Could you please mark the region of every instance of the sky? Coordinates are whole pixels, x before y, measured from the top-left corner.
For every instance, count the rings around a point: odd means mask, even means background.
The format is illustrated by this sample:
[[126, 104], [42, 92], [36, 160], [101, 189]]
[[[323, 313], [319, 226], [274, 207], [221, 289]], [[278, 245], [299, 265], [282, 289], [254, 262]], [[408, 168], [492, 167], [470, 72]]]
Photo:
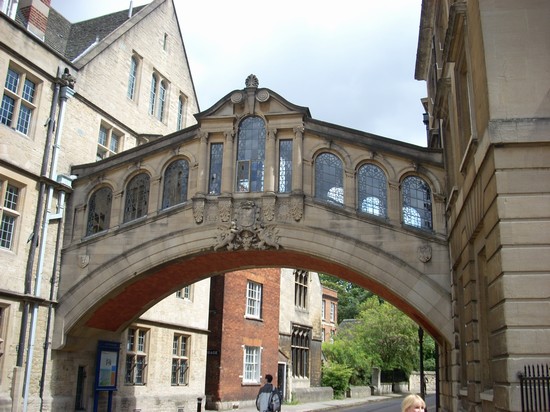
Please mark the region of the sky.
[[[420, 18], [421, 0], [279, 0], [270, 2], [258, 0], [174, 0], [181, 31], [201, 111], [206, 110], [231, 91], [245, 88], [245, 78], [252, 73], [258, 77], [260, 87], [271, 89], [293, 104], [308, 107], [313, 118], [330, 123], [426, 147], [426, 130], [422, 120], [423, 109], [420, 99], [426, 96], [426, 83], [414, 79], [414, 75]], [[73, 23], [129, 8], [130, 0], [52, 0], [51, 6]], [[133, 7], [148, 4], [148, 0], [133, 0]]]

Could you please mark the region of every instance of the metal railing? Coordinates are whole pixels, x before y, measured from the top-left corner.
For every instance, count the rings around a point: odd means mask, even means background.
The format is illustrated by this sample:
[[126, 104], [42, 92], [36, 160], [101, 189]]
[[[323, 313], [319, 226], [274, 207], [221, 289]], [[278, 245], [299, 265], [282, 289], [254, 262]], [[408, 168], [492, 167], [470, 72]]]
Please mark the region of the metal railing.
[[524, 371], [518, 373], [520, 381], [521, 397], [522, 412], [541, 411], [550, 411], [550, 369], [548, 364], [544, 365], [540, 364], [541, 365], [530, 365], [524, 366]]

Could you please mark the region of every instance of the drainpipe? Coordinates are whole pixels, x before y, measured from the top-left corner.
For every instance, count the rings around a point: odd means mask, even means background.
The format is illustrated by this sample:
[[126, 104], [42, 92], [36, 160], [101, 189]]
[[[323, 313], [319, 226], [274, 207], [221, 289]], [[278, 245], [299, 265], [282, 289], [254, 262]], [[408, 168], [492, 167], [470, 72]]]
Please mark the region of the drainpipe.
[[[55, 298], [56, 284], [56, 275], [58, 268], [58, 258], [60, 251], [62, 239], [62, 229], [64, 220], [65, 200], [66, 192], [62, 189], [58, 191], [57, 214], [50, 216], [50, 220], [57, 219], [59, 220], [57, 231], [52, 272], [52, 276], [50, 282], [50, 293], [48, 307], [48, 312], [46, 329], [43, 350], [43, 359], [39, 393], [40, 401], [40, 411], [43, 411], [44, 404], [43, 399], [47, 366], [48, 354], [50, 346], [50, 332], [53, 314], [53, 303]], [[67, 176], [59, 175], [57, 181], [66, 186], [70, 187], [72, 180], [74, 180], [75, 176]]]
[[[34, 297], [40, 297], [43, 267], [47, 238], [48, 227], [50, 219], [57, 217], [50, 215], [51, 204], [54, 192], [54, 187], [49, 184], [46, 205], [47, 205], [43, 218], [38, 257], [37, 272], [35, 282]], [[52, 160], [50, 171], [50, 180], [57, 180], [57, 166], [59, 154], [60, 143], [63, 126], [67, 100], [74, 94], [74, 90], [65, 83], [60, 89], [60, 105], [54, 145], [53, 147]], [[39, 306], [37, 302], [32, 302], [32, 308], [30, 328], [28, 343], [28, 350], [27, 359], [25, 367], [25, 379], [23, 393], [23, 411], [27, 412], [30, 382], [34, 352], [34, 348], [37, 320], [38, 322], [38, 312]], [[65, 79], [69, 74], [67, 68], [62, 78]]]
[[[24, 291], [25, 295], [30, 295], [32, 291], [32, 274], [37, 246], [37, 238], [40, 228], [40, 224], [43, 212], [43, 208], [46, 185], [44, 181], [40, 182], [37, 206], [34, 225], [30, 240], [31, 244], [29, 250], [25, 275], [25, 280]], [[50, 115], [47, 124], [48, 128], [44, 150], [40, 176], [47, 176], [48, 163], [50, 154], [50, 148], [55, 127], [55, 119], [57, 108], [57, 103], [59, 98], [60, 84], [56, 82], [54, 88], [54, 92], [50, 111]], [[29, 310], [29, 303], [24, 301], [16, 363], [16, 367], [22, 367], [24, 358], [26, 334]], [[58, 78], [60, 77], [58, 72]]]

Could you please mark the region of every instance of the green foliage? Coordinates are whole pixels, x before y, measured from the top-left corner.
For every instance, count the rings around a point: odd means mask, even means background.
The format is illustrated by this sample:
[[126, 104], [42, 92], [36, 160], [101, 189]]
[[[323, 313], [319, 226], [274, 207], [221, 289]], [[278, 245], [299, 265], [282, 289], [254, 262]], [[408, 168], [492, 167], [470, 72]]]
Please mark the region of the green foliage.
[[340, 364], [334, 363], [323, 365], [322, 372], [322, 386], [328, 386], [333, 388], [335, 398], [340, 398], [345, 396], [346, 392], [349, 387], [349, 381], [351, 376], [353, 372], [352, 368]]
[[340, 365], [351, 369], [352, 372], [349, 378], [349, 384], [359, 386], [370, 384], [371, 370], [371, 360], [367, 353], [360, 347], [359, 342], [352, 337], [349, 339], [344, 339], [342, 335], [336, 335], [334, 343], [324, 342], [322, 346], [322, 350], [325, 357], [330, 365]]
[[[398, 309], [362, 288], [344, 280], [329, 275], [319, 274], [322, 285], [338, 291], [338, 313], [339, 329], [334, 338], [334, 343], [323, 343], [322, 349], [326, 360], [333, 368], [335, 364], [352, 369], [349, 384], [354, 385], [369, 385], [372, 367], [375, 366], [387, 371], [401, 370], [408, 376], [412, 370], [419, 370], [419, 356], [418, 325]], [[424, 334], [423, 346], [424, 354], [424, 370], [431, 371], [435, 370], [435, 362], [436, 346], [434, 341], [429, 335]]]
[[402, 369], [408, 374], [418, 366], [418, 326], [405, 314], [390, 304], [379, 300], [378, 297], [371, 297], [361, 304], [361, 311], [359, 319], [361, 325], [358, 330], [364, 350], [372, 356], [374, 366], [378, 366], [384, 370]]
[[424, 371], [435, 371], [435, 361], [437, 349], [436, 344], [434, 340], [430, 335], [424, 334], [423, 344], [424, 360]]

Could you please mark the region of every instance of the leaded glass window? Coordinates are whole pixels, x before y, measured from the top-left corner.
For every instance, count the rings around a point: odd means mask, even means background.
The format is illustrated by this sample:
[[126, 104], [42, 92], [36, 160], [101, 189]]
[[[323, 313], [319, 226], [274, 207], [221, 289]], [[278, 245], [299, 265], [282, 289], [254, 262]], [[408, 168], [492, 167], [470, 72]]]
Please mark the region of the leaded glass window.
[[0, 180], [0, 248], [9, 249], [12, 247], [15, 234], [16, 223], [20, 216], [18, 210], [18, 206], [20, 195], [20, 189], [17, 187], [12, 185], [6, 181]]
[[88, 214], [86, 235], [88, 236], [100, 232], [109, 228], [112, 199], [112, 190], [107, 187], [103, 187], [95, 192], [90, 198], [88, 205]]
[[315, 197], [319, 199], [340, 205], [343, 205], [344, 201], [343, 182], [343, 166], [341, 160], [335, 155], [331, 153], [323, 153], [316, 157], [315, 166]]
[[188, 380], [189, 356], [188, 352], [189, 348], [189, 337], [184, 335], [174, 335], [172, 347], [172, 370], [171, 385], [188, 385]]
[[292, 331], [291, 346], [292, 373], [294, 377], [309, 377], [309, 357], [311, 334], [311, 329], [297, 326], [294, 326]]
[[358, 205], [361, 212], [385, 217], [387, 213], [387, 179], [382, 169], [375, 165], [371, 164], [365, 164], [359, 168], [357, 177], [358, 193]]
[[223, 143], [213, 143], [210, 147], [210, 161], [209, 182], [209, 186], [208, 193], [211, 194], [216, 195], [221, 193], [221, 180], [222, 172], [223, 150]]
[[147, 214], [150, 180], [149, 176], [145, 173], [141, 173], [133, 178], [128, 184], [126, 190], [126, 197], [124, 215], [124, 222], [128, 222], [146, 215]]
[[404, 224], [426, 230], [432, 230], [432, 212], [431, 191], [429, 185], [419, 177], [411, 176], [404, 179], [401, 186], [402, 194], [402, 215]]
[[36, 83], [29, 79], [26, 72], [20, 73], [10, 68], [8, 71], [4, 87], [5, 88], [0, 109], [0, 122], [8, 126], [13, 127], [12, 122], [16, 119], [15, 129], [25, 135], [29, 135], [34, 108], [34, 100], [37, 87]]
[[292, 189], [292, 140], [281, 140], [279, 143], [279, 193], [290, 193]]
[[263, 191], [264, 174], [265, 149], [266, 131], [264, 121], [259, 117], [247, 117], [241, 123], [239, 129], [237, 148], [237, 171], [236, 192], [259, 192]]
[[185, 202], [187, 199], [189, 168], [189, 164], [187, 160], [181, 159], [173, 162], [168, 166], [164, 174], [162, 209], [167, 208]]

